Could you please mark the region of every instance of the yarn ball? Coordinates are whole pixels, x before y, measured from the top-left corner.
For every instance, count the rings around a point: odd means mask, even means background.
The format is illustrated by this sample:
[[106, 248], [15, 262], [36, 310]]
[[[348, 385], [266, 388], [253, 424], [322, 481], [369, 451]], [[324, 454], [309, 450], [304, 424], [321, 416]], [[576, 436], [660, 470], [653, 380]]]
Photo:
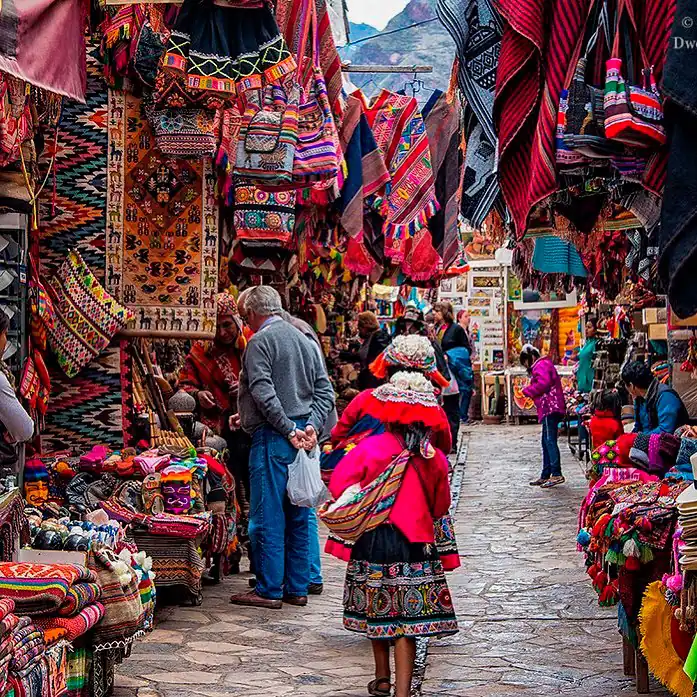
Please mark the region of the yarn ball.
[[589, 544], [591, 540], [591, 536], [587, 530], [581, 529], [577, 536], [577, 542], [580, 546], [585, 547]]

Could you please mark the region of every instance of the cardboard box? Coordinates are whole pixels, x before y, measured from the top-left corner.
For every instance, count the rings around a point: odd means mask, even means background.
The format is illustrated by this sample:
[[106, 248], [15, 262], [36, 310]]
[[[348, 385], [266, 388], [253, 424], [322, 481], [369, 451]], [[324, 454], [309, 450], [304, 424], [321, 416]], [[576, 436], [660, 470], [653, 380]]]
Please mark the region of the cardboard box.
[[671, 309], [670, 314], [670, 327], [672, 328], [697, 327], [697, 314], [684, 319], [678, 318], [676, 314]]
[[84, 552], [70, 551], [38, 550], [28, 549], [20, 549], [17, 554], [17, 562], [52, 564], [76, 564], [86, 566], [87, 562], [87, 553]]
[[651, 324], [648, 328], [648, 332], [649, 340], [657, 341], [658, 340], [667, 340], [668, 336], [668, 329], [666, 324]]
[[644, 308], [642, 311], [642, 319], [644, 325], [659, 324], [664, 324], [667, 320], [667, 309], [663, 307], [656, 307], [652, 308]]

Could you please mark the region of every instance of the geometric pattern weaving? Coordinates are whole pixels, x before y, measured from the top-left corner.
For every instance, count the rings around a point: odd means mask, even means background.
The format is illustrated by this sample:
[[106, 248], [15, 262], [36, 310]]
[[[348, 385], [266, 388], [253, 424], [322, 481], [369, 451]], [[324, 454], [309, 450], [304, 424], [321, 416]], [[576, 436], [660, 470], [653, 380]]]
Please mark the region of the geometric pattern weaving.
[[156, 147], [153, 131], [143, 112], [140, 97], [110, 89], [108, 113], [109, 135], [107, 222], [107, 289], [135, 315], [125, 330], [132, 335], [213, 338], [216, 330], [216, 305], [218, 258], [218, 217], [215, 202], [215, 182], [210, 158], [188, 160], [163, 154]]
[[[40, 251], [39, 256], [42, 278], [48, 278], [65, 260], [68, 250], [77, 249], [100, 284], [105, 282], [106, 247], [107, 90], [98, 56], [100, 47], [88, 43], [86, 104], [64, 98], [56, 151], [56, 193], [54, 206], [52, 177], [45, 187], [41, 199]], [[107, 349], [74, 378], [68, 378], [55, 361], [50, 350], [46, 356], [52, 383], [51, 396], [41, 435], [43, 453], [74, 447], [89, 449], [96, 444], [122, 447], [122, 397], [118, 346]], [[42, 172], [49, 162], [42, 158]], [[47, 147], [52, 148], [53, 140], [49, 137]]]

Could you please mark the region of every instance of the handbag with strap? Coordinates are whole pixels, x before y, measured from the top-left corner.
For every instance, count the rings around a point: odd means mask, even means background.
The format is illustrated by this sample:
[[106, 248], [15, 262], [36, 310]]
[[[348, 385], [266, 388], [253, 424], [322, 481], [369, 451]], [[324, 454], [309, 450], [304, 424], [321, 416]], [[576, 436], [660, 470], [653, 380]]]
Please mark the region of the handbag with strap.
[[[655, 147], [666, 143], [666, 133], [663, 123], [663, 104], [650, 66], [643, 47], [640, 43], [641, 58], [644, 65], [642, 72], [642, 86], [635, 86], [626, 81], [623, 76], [623, 61], [619, 56], [619, 43], [622, 30], [622, 21], [624, 16], [628, 20], [629, 28], [634, 28], [634, 33], [638, 36], [636, 21], [631, 3], [626, 0], [619, 0], [617, 26], [611, 57], [606, 64], [606, 79], [604, 100], [605, 116], [605, 137], [630, 145], [642, 147]], [[629, 38], [625, 33], [626, 57], [630, 80], [632, 73], [632, 53]]]
[[299, 107], [298, 138], [293, 166], [293, 184], [298, 188], [317, 182], [330, 180], [336, 177], [339, 171], [339, 144], [338, 133], [331, 109], [326, 85], [320, 64], [319, 53], [319, 34], [315, 0], [305, 0], [305, 18], [310, 31], [303, 31], [297, 59], [299, 81], [304, 60], [303, 54], [309, 32], [312, 43], [311, 56], [312, 61], [311, 74], [302, 88]]
[[267, 84], [262, 93], [255, 91], [250, 92], [248, 105], [243, 115], [239, 133], [234, 173], [250, 182], [266, 186], [278, 187], [287, 186], [292, 182], [293, 166], [298, 136], [298, 112], [299, 86], [294, 79], [288, 78], [283, 85], [277, 84]]
[[378, 527], [386, 522], [390, 514], [403, 478], [404, 472], [412, 454], [408, 449], [404, 449], [377, 478], [364, 487], [359, 484], [352, 485], [334, 502], [325, 504], [318, 512], [320, 518], [332, 533], [345, 540], [356, 541], [365, 533]]

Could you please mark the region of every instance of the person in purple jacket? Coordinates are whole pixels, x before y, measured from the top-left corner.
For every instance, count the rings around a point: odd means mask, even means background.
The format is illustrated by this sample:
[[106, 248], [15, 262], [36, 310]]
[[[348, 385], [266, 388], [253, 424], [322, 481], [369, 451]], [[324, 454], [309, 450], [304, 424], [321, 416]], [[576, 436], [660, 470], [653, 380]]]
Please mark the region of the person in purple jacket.
[[530, 486], [539, 486], [543, 488], [551, 488], [565, 482], [561, 467], [561, 456], [557, 441], [559, 426], [565, 415], [566, 409], [561, 380], [552, 359], [548, 356], [541, 357], [539, 350], [527, 343], [523, 348], [520, 357], [520, 364], [527, 369], [531, 379], [530, 384], [523, 389], [523, 394], [534, 401], [539, 421], [542, 425], [541, 441], [543, 456], [543, 466], [541, 476], [537, 479], [530, 482]]

